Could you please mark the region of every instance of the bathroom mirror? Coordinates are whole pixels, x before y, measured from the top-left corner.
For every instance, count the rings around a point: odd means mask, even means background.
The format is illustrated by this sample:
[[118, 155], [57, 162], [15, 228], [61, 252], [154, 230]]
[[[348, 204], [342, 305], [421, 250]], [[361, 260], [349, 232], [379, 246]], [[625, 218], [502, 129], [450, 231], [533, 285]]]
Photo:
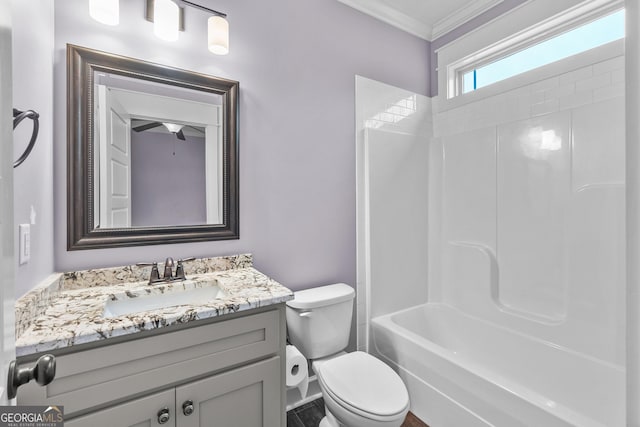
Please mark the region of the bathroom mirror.
[[72, 45], [67, 45], [68, 102], [68, 246], [70, 250], [239, 238], [238, 203], [238, 146], [237, 123], [239, 86], [237, 82]]

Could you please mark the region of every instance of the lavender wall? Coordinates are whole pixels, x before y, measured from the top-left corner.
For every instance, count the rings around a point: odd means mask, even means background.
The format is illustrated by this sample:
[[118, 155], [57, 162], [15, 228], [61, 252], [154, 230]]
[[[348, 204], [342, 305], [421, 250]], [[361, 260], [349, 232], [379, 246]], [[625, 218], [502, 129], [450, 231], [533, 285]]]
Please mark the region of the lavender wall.
[[[11, 5], [13, 24], [13, 52], [12, 57], [13, 79], [13, 106], [21, 110], [32, 109], [40, 114], [40, 128], [38, 140], [29, 158], [19, 167], [14, 169], [14, 217], [16, 281], [15, 290], [16, 298], [22, 295], [54, 271], [53, 220], [53, 166], [52, 162], [53, 150], [53, 52], [54, 21], [53, 2], [46, 0], [12, 0]], [[18, 266], [18, 224], [31, 223], [31, 209], [35, 212], [35, 224], [31, 224], [31, 260], [26, 264]], [[14, 131], [14, 160], [25, 150], [31, 136], [32, 128], [31, 120], [25, 119]]]
[[[114, 28], [99, 24], [88, 17], [88, 0], [67, 0], [56, 3], [55, 14], [55, 266], [58, 271], [163, 259], [167, 257], [206, 256], [252, 251], [257, 267], [294, 290], [339, 281], [356, 285], [355, 192], [354, 75], [358, 74], [421, 94], [427, 94], [429, 78], [429, 43], [360, 13], [334, 0], [299, 1], [295, 0], [219, 0], [207, 2], [208, 6], [228, 13], [231, 30], [231, 54], [222, 57], [210, 54], [206, 47], [206, 14], [193, 9], [186, 9], [186, 31], [176, 43], [166, 43], [154, 37], [151, 24], [144, 20], [144, 0], [121, 1], [120, 25]], [[71, 43], [232, 79], [240, 81], [240, 240], [71, 252], [66, 251], [66, 91], [65, 43]]]
[[147, 131], [138, 133], [132, 131], [131, 140], [131, 168], [132, 226], [181, 225], [206, 224], [205, 171], [205, 138], [188, 136], [186, 141], [180, 141], [172, 134]]

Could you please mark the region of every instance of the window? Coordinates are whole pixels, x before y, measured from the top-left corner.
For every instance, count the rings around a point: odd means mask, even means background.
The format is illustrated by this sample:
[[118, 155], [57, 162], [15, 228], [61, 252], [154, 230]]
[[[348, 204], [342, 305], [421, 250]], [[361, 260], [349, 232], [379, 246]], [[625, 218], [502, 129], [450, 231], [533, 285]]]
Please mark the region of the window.
[[458, 75], [461, 83], [461, 93], [468, 93], [480, 88], [539, 67], [611, 42], [624, 38], [625, 33], [624, 22], [624, 10], [620, 10], [575, 28], [514, 53], [509, 54], [491, 62], [480, 62], [460, 70]]

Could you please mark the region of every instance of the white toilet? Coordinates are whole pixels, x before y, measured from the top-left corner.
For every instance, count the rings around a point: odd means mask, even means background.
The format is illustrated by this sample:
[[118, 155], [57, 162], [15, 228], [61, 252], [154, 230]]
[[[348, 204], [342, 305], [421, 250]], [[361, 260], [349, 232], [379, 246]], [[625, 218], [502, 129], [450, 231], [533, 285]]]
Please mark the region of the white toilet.
[[320, 427], [399, 427], [403, 422], [409, 409], [409, 397], [405, 385], [396, 373], [384, 363], [369, 354], [363, 352], [343, 353], [348, 344], [353, 307], [354, 290], [346, 284], [334, 284], [295, 292], [295, 299], [287, 303], [286, 315], [289, 338], [292, 344], [298, 348], [306, 358], [311, 360], [325, 401], [326, 417], [320, 422]]

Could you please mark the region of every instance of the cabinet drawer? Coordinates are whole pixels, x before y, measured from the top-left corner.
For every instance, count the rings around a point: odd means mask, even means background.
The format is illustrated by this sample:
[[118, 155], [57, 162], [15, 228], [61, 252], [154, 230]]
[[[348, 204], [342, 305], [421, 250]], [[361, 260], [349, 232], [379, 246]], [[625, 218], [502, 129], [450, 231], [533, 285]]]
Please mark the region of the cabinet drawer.
[[153, 336], [64, 355], [57, 357], [57, 371], [55, 380], [44, 388], [31, 383], [20, 388], [18, 395], [18, 405], [64, 405], [66, 416], [110, 403], [124, 400], [128, 397], [186, 382], [253, 360], [278, 353], [283, 338], [280, 334], [280, 309], [260, 313]]

